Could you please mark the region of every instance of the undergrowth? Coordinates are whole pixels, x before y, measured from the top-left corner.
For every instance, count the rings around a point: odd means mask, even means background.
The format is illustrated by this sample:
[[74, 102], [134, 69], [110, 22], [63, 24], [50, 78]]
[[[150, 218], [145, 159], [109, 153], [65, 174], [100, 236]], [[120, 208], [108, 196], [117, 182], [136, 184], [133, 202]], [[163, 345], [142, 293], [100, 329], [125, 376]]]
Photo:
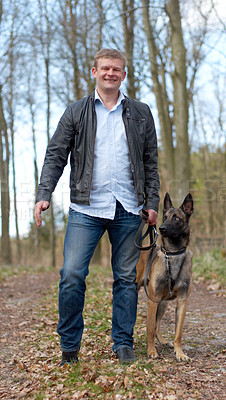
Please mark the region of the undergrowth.
[[204, 279], [206, 281], [212, 281], [219, 282], [221, 286], [226, 286], [226, 270], [225, 266], [226, 262], [226, 252], [221, 249], [215, 249], [215, 250], [207, 252], [203, 254], [198, 257], [193, 257], [193, 273], [196, 277]]

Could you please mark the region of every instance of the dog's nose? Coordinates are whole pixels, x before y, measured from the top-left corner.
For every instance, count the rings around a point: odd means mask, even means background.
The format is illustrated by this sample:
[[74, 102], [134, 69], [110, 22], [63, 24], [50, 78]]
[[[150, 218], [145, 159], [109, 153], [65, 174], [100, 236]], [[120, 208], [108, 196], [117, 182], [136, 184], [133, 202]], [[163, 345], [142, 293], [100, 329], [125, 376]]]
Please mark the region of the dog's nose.
[[159, 228], [160, 232], [162, 233], [166, 232], [166, 228], [164, 224], [162, 224]]

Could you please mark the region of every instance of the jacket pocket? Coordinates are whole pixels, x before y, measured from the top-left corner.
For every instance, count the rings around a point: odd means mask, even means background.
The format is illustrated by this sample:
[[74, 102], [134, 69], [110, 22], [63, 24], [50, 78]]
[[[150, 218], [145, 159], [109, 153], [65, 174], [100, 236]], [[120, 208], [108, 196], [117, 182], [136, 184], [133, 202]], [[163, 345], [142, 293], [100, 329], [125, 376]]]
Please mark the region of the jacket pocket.
[[131, 123], [131, 128], [136, 134], [137, 135], [141, 136], [145, 136], [145, 131], [146, 121], [145, 119], [141, 119], [129, 118], [129, 126]]

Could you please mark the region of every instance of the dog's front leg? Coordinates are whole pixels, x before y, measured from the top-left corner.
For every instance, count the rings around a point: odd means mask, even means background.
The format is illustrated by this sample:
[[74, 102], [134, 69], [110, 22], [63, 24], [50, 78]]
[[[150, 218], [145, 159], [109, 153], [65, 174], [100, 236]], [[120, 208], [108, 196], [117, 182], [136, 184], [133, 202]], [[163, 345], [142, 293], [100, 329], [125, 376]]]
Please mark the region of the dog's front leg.
[[167, 342], [163, 337], [160, 332], [160, 324], [163, 316], [167, 307], [167, 301], [162, 301], [164, 302], [159, 303], [157, 307], [156, 324], [155, 334], [157, 339], [158, 339], [159, 343], [163, 344], [161, 345], [166, 345], [167, 343]]
[[184, 361], [190, 359], [183, 353], [182, 346], [182, 336], [183, 326], [187, 308], [187, 299], [182, 298], [184, 299], [177, 298], [176, 319], [175, 335], [174, 344], [174, 350], [178, 361]]
[[156, 358], [158, 357], [158, 354], [155, 345], [155, 330], [156, 316], [158, 304], [148, 300], [148, 304], [147, 321], [147, 352], [149, 357]]

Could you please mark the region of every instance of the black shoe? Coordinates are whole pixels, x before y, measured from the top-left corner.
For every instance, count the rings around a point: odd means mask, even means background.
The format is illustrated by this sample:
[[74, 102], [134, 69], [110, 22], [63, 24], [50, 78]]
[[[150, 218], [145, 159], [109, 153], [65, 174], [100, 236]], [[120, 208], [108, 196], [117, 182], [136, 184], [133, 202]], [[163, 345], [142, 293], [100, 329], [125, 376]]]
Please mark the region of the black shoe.
[[116, 356], [121, 364], [133, 363], [136, 359], [136, 358], [132, 350], [128, 347], [123, 347], [116, 351]]
[[78, 361], [78, 355], [79, 349], [78, 349], [74, 351], [62, 351], [62, 360], [60, 366], [62, 366], [66, 364], [73, 365], [73, 363], [79, 362]]

